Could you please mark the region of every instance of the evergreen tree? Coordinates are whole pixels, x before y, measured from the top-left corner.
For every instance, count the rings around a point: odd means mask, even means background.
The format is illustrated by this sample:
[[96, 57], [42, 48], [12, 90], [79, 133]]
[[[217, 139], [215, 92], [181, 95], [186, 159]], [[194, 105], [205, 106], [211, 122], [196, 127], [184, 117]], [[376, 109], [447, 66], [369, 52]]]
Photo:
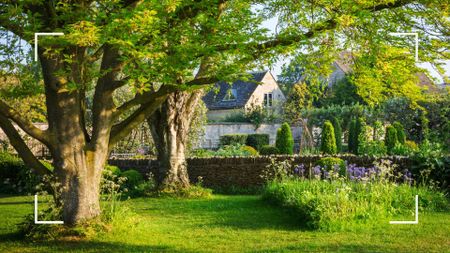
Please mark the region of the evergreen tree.
[[352, 119], [350, 123], [349, 129], [348, 140], [348, 151], [352, 153], [355, 153], [355, 137], [357, 137], [356, 132], [356, 120], [354, 119]]
[[397, 132], [395, 127], [391, 125], [386, 128], [385, 143], [385, 145], [387, 149], [388, 154], [392, 154], [392, 150], [393, 150], [398, 141]]
[[365, 126], [365, 122], [364, 118], [360, 117], [356, 120], [355, 130], [354, 141], [354, 148], [353, 152], [354, 154], [358, 154], [358, 150], [360, 145], [360, 139], [359, 137], [363, 129], [364, 124]]
[[395, 122], [394, 121], [393, 126], [396, 130], [397, 138], [398, 142], [402, 144], [405, 144], [406, 140], [406, 136], [403, 125], [399, 122]]
[[335, 117], [333, 117], [331, 122], [334, 128], [334, 133], [336, 141], [337, 153], [341, 152], [342, 148], [342, 130], [340, 121]]
[[278, 150], [280, 154], [289, 154], [289, 155], [293, 154], [294, 143], [290, 127], [288, 123], [283, 123], [279, 129], [277, 130], [276, 143], [275, 145]]
[[331, 122], [329, 121], [325, 121], [322, 130], [321, 148], [321, 152], [325, 154], [336, 154], [337, 150], [336, 140], [335, 135], [335, 131], [333, 126]]

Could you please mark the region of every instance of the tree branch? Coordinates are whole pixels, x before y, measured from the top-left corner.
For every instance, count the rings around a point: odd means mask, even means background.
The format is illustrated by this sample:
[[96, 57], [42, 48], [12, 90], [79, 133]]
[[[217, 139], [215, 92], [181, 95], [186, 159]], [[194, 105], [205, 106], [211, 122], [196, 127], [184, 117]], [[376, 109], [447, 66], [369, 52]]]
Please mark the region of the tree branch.
[[43, 175], [53, 173], [43, 165], [34, 155], [28, 147], [18, 132], [8, 118], [0, 114], [0, 128], [2, 128], [5, 133], [13, 146], [27, 166], [29, 167], [37, 173]]
[[3, 117], [11, 119], [14, 122], [24, 131], [29, 135], [34, 138], [46, 145], [48, 146], [52, 144], [51, 143], [47, 130], [42, 130], [33, 125], [32, 123], [26, 120], [17, 112], [3, 101], [1, 99], [0, 101], [0, 113]]

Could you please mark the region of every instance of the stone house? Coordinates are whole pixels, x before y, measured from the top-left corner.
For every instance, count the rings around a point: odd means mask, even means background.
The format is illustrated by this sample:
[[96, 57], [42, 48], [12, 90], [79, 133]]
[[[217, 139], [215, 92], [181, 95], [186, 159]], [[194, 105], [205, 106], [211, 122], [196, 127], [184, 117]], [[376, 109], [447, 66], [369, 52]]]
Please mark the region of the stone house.
[[247, 81], [238, 80], [231, 84], [224, 82], [218, 82], [215, 87], [203, 97], [205, 104], [208, 109], [207, 116], [209, 120], [217, 122], [222, 121], [231, 115], [238, 113], [244, 113], [256, 106], [262, 106], [269, 110], [280, 111], [283, 104], [286, 100], [286, 98], [272, 74], [268, 71], [251, 73], [251, 78]]

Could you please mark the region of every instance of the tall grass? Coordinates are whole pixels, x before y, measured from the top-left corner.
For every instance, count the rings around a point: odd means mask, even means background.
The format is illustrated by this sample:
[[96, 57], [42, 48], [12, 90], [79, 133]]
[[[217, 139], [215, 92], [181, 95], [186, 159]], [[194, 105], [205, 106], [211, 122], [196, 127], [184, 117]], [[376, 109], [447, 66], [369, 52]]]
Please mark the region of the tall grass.
[[404, 183], [398, 183], [389, 177], [389, 169], [380, 165], [381, 169], [374, 169], [383, 172], [356, 179], [352, 175], [352, 181], [349, 175], [341, 176], [337, 173], [330, 171], [317, 176], [311, 180], [296, 176], [285, 176], [268, 182], [263, 193], [263, 199], [280, 206], [288, 208], [295, 212], [301, 224], [308, 228], [330, 231], [353, 230], [369, 226], [382, 226], [395, 217], [405, 219], [414, 220], [415, 204], [414, 197], [419, 194], [419, 212], [449, 210], [449, 203], [445, 194], [425, 186], [411, 186], [409, 180]]

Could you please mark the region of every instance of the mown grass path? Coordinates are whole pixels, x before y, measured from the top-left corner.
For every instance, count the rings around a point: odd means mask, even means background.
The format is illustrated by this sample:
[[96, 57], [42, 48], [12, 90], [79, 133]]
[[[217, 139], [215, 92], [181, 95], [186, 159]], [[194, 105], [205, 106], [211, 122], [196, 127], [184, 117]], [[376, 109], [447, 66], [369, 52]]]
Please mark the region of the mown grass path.
[[299, 225], [295, 217], [279, 208], [268, 205], [257, 196], [233, 196], [215, 195], [212, 199], [200, 200], [142, 198], [126, 201], [137, 215], [123, 224], [117, 225], [109, 233], [101, 234], [89, 240], [73, 241], [43, 242], [36, 243], [26, 242], [17, 237], [15, 224], [21, 221], [23, 216], [33, 212], [33, 196], [12, 197], [8, 196], [0, 196], [0, 252], [200, 252], [367, 252], [450, 252], [450, 213], [429, 213], [421, 214], [418, 225], [388, 225], [375, 228], [368, 228], [362, 231], [330, 233], [304, 230]]

